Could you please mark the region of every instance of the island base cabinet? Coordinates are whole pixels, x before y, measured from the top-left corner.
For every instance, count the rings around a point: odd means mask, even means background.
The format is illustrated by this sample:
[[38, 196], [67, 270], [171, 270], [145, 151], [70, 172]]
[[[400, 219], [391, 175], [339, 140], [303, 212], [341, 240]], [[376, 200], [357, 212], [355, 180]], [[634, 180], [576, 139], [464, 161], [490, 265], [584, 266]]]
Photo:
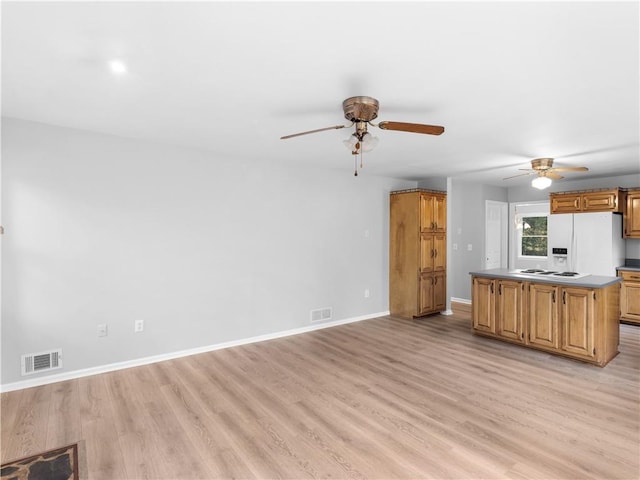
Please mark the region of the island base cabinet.
[[601, 288], [574, 287], [554, 284], [516, 281], [474, 275], [472, 279], [472, 316], [474, 333], [572, 358], [601, 366], [605, 365], [618, 354], [619, 330], [618, 312], [620, 303], [619, 284], [615, 283]]

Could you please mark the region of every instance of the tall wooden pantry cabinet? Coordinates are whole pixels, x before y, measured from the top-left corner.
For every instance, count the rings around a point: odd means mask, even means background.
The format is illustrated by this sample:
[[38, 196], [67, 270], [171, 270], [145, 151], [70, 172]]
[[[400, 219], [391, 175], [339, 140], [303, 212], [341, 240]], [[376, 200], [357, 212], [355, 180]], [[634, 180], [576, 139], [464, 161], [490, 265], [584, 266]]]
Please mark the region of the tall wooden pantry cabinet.
[[420, 189], [390, 192], [390, 244], [389, 303], [391, 315], [407, 318], [413, 318], [443, 311], [446, 307], [446, 192]]

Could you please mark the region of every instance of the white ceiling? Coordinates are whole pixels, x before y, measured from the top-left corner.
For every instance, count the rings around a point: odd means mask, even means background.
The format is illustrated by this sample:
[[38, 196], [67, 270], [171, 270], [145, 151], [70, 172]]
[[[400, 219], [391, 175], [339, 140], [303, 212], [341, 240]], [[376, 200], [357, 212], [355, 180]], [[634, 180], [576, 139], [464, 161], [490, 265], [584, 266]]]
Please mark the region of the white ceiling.
[[[348, 130], [333, 130], [281, 141], [282, 135], [345, 123], [340, 103], [349, 96], [368, 95], [380, 100], [379, 120], [403, 121], [446, 126], [441, 137], [373, 129], [381, 143], [365, 157], [363, 175], [385, 175], [411, 179], [450, 176], [501, 186], [525, 185], [528, 177], [502, 181], [537, 157], [555, 157], [557, 166], [588, 166], [590, 172], [565, 174], [568, 179], [639, 173], [639, 2], [281, 2], [42, 2], [2, 2], [2, 115], [123, 136], [207, 149], [222, 157], [240, 161], [285, 162], [339, 169], [352, 175], [353, 157], [342, 144]], [[106, 63], [117, 58], [127, 63], [128, 73], [119, 77], [110, 72]]]

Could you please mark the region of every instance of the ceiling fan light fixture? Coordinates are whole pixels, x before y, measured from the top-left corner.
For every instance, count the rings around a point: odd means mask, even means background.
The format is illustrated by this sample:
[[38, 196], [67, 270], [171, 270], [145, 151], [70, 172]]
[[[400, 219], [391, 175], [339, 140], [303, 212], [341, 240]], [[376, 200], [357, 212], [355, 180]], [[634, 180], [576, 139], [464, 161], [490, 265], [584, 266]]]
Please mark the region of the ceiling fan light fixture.
[[379, 139], [376, 137], [367, 132], [363, 135], [362, 142], [362, 146], [363, 152], [369, 152], [371, 151], [378, 145]]
[[[345, 99], [342, 106], [345, 118], [350, 121], [352, 125], [338, 125], [301, 132], [280, 137], [283, 140], [314, 133], [330, 130], [355, 127], [355, 132], [350, 135], [348, 139], [342, 140], [345, 147], [350, 150], [353, 156], [360, 156], [360, 167], [362, 167], [362, 158], [363, 152], [371, 152], [378, 144], [378, 139], [368, 132], [368, 126], [376, 127], [385, 130], [392, 130], [433, 135], [441, 135], [444, 131], [444, 127], [440, 126], [400, 122], [385, 121], [377, 124], [371, 123], [378, 116], [379, 103], [376, 98], [365, 96], [356, 96]], [[357, 177], [357, 161], [355, 174]]]
[[549, 178], [545, 176], [539, 176], [535, 178], [531, 181], [531, 186], [540, 190], [547, 188], [552, 184], [552, 180]]
[[343, 141], [343, 143], [348, 150], [353, 151], [358, 141], [359, 141], [355, 133], [350, 135], [347, 139]]

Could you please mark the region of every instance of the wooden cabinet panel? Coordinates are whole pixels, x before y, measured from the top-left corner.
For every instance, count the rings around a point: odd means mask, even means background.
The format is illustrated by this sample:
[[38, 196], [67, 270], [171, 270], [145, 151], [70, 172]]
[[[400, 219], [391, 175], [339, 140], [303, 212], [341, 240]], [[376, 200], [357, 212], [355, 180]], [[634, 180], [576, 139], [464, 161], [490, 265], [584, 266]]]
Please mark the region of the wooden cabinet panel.
[[523, 282], [504, 280], [498, 281], [497, 314], [497, 332], [500, 336], [520, 342], [524, 342], [523, 321]]
[[446, 195], [442, 194], [436, 194], [429, 192], [423, 192], [420, 196], [420, 214], [421, 232], [442, 232], [446, 231]]
[[636, 271], [619, 271], [617, 274], [623, 278], [620, 294], [620, 319], [629, 323], [640, 324], [640, 272]]
[[628, 320], [632, 320], [640, 324], [640, 282], [624, 282], [621, 291], [621, 318]]
[[627, 192], [624, 213], [624, 238], [640, 238], [640, 191], [635, 190]]
[[550, 209], [551, 213], [574, 213], [580, 211], [581, 207], [581, 198], [579, 194], [553, 194], [550, 196], [551, 204]]
[[557, 286], [548, 284], [531, 284], [529, 287], [529, 300], [528, 321], [529, 325], [528, 340], [530, 344], [542, 347], [556, 349], [559, 347], [558, 323], [558, 306], [557, 302], [559, 289]]
[[442, 195], [435, 195], [433, 202], [434, 202], [433, 207], [434, 215], [435, 231], [440, 232], [446, 232], [446, 197]]
[[623, 211], [625, 192], [619, 188], [616, 189], [551, 193], [550, 196], [550, 210], [551, 214], [590, 212], [615, 212], [619, 213]]
[[495, 285], [496, 281], [485, 277], [474, 277], [472, 287], [472, 312], [473, 328], [479, 331], [494, 333], [496, 332], [495, 317]]
[[425, 273], [437, 271], [446, 271], [446, 235], [444, 234], [422, 233], [420, 243], [420, 272]]
[[390, 254], [389, 297], [390, 313], [394, 315], [409, 318], [436, 313], [446, 308], [446, 193], [417, 189], [405, 191], [392, 192], [390, 198]]
[[433, 295], [433, 308], [438, 311], [443, 311], [446, 307], [446, 276], [444, 272], [440, 272], [433, 275], [434, 280]]
[[423, 275], [420, 279], [420, 284], [419, 288], [420, 292], [419, 297], [418, 314], [424, 314], [433, 311], [434, 307], [434, 275]]
[[437, 233], [433, 235], [433, 243], [434, 253], [433, 270], [437, 272], [444, 272], [446, 269], [446, 235], [441, 233]]
[[618, 211], [618, 199], [619, 191], [614, 191], [596, 192], [584, 193], [582, 196], [582, 210], [587, 212]]
[[422, 233], [420, 239], [420, 273], [426, 273], [433, 272], [434, 268], [435, 256], [435, 251], [434, 238], [433, 234], [429, 233]]
[[562, 288], [562, 300], [561, 313], [563, 330], [562, 335], [562, 350], [569, 352], [573, 354], [591, 357], [595, 356], [594, 345], [594, 293], [592, 289], [574, 288]]

